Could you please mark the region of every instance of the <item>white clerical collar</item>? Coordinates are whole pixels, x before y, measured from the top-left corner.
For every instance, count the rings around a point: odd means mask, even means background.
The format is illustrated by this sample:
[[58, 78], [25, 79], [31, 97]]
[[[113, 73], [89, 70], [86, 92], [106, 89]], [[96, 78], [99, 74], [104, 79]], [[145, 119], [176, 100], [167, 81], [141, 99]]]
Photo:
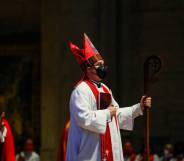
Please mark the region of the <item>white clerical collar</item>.
[[95, 84], [98, 88], [101, 88], [102, 83], [97, 81], [91, 80], [90, 81]]

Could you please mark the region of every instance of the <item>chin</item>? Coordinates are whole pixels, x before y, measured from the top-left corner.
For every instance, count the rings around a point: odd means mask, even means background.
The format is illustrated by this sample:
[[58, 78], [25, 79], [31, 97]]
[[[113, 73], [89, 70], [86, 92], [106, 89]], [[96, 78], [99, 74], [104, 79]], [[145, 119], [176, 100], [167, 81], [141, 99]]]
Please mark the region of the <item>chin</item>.
[[96, 80], [96, 81], [100, 82], [98, 81], [102, 81], [102, 79], [98, 77]]
[[93, 80], [99, 82], [103, 80], [96, 74], [92, 74], [94, 75], [88, 76], [88, 77]]

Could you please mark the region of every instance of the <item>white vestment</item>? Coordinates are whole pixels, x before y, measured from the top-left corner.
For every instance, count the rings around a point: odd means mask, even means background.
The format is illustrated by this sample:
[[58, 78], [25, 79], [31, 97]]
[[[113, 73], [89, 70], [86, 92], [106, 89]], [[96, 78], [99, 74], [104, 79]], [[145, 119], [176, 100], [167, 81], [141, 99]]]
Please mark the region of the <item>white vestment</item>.
[[[7, 134], [7, 130], [5, 126], [2, 128], [4, 128], [2, 132], [0, 129], [0, 142], [3, 143], [5, 142], [5, 139]], [[1, 124], [0, 126], [2, 126]]]
[[32, 153], [31, 151], [31, 154], [27, 156], [27, 154], [26, 156], [24, 152], [20, 152], [22, 153], [16, 155], [16, 161], [20, 161], [19, 160], [21, 156], [25, 161], [40, 161], [40, 157], [37, 153], [33, 151]]
[[[111, 122], [110, 113], [108, 109], [101, 110], [97, 110], [96, 100], [94, 95], [89, 86], [85, 82], [81, 82], [73, 91], [70, 100], [70, 120], [71, 122], [68, 136], [67, 151], [67, 161], [101, 161], [100, 146], [100, 134], [104, 134], [106, 130], [107, 123], [109, 124], [113, 153], [113, 157], [114, 161], [123, 161], [123, 155], [121, 139], [120, 131], [119, 129], [129, 130], [133, 130], [133, 124], [134, 120], [137, 116], [142, 115], [142, 111], [139, 104], [129, 107], [119, 108], [119, 106], [112, 96], [112, 104], [118, 108], [117, 111], [118, 129], [117, 129], [114, 117]], [[99, 92], [104, 92], [102, 87], [98, 88]]]

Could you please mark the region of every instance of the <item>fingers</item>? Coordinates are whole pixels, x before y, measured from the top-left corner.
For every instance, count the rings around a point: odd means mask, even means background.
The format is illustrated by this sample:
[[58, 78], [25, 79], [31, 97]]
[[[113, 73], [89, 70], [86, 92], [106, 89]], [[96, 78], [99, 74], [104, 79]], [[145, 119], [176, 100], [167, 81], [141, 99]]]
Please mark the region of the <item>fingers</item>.
[[111, 105], [111, 106], [108, 107], [108, 108], [110, 112], [111, 117], [116, 115], [117, 108], [115, 108], [115, 107]]
[[145, 107], [149, 107], [150, 108], [151, 107], [152, 99], [151, 97], [148, 97], [144, 99], [143, 103]]
[[109, 110], [114, 108], [114, 106], [110, 105], [108, 108]]
[[111, 105], [107, 108], [110, 110], [116, 109], [117, 108], [113, 105]]
[[147, 96], [146, 97], [145, 95], [141, 97], [141, 102], [143, 102]]
[[152, 98], [151, 97], [143, 96], [141, 98], [140, 105], [143, 112], [145, 108], [151, 108]]
[[0, 117], [3, 118], [5, 117], [5, 112], [2, 112]]

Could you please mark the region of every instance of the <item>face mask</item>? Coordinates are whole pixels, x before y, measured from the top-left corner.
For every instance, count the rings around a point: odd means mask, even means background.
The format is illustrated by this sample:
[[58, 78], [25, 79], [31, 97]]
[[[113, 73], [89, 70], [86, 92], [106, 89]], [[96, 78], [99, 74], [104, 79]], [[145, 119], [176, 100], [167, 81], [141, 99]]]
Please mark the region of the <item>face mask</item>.
[[107, 73], [107, 66], [102, 65], [100, 66], [96, 69], [97, 75], [100, 77], [98, 78], [104, 79], [106, 77]]

